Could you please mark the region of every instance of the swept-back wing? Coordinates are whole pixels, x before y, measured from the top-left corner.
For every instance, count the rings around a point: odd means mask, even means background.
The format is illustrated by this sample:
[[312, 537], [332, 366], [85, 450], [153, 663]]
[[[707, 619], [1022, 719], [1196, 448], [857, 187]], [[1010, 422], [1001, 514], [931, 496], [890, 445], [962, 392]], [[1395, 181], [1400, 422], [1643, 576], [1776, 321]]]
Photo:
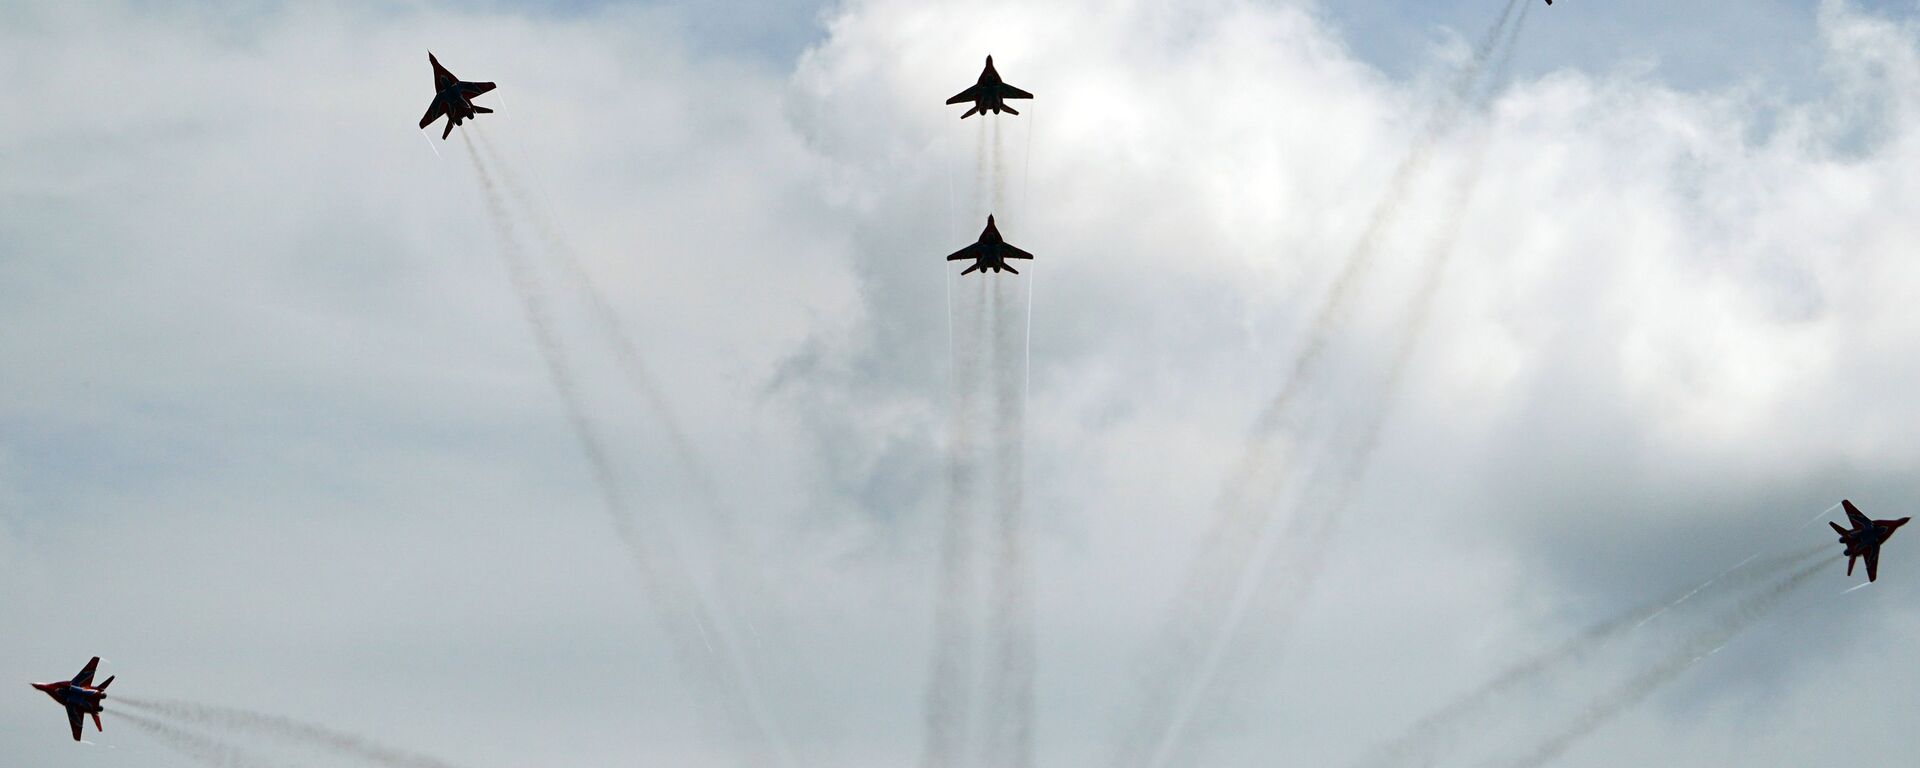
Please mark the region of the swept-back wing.
[[1033, 99], [1033, 94], [1008, 84], [1003, 83], [999, 86], [1002, 98], [1019, 99]]
[[470, 99], [474, 97], [488, 92], [496, 88], [496, 84], [492, 82], [460, 82], [458, 88], [463, 97]]
[[1871, 520], [1859, 510], [1848, 500], [1843, 500], [1842, 504], [1846, 514], [1855, 529], [1871, 525]]
[[1877, 580], [1877, 563], [1880, 550], [1879, 544], [1868, 548], [1864, 554], [1866, 570], [1870, 582]]
[[94, 656], [84, 667], [79, 673], [75, 675], [71, 682], [76, 685], [83, 686], [91, 686], [100, 658]]
[[81, 712], [76, 709], [68, 708], [67, 713], [73, 738], [76, 741], [82, 741], [83, 723], [83, 716]]
[[946, 101], [948, 105], [976, 101], [981, 95], [981, 86], [977, 84], [964, 90]]
[[950, 261], [981, 258], [984, 254], [984, 248], [983, 244], [976, 242], [965, 247], [949, 255], [945, 260]]
[[419, 123], [419, 127], [423, 129], [436, 120], [442, 117], [445, 113], [444, 103], [441, 99], [435, 98]]
[[1034, 258], [1032, 254], [1010, 244], [1005, 244], [1005, 258], [1022, 259], [1030, 260]]

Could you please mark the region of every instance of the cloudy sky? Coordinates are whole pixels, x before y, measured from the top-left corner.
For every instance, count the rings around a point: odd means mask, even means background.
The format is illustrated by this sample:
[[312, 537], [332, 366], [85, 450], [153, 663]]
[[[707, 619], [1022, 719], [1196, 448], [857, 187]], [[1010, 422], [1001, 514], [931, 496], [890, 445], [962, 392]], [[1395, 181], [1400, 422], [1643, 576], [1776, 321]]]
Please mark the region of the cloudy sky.
[[[1798, 582], [1781, 560], [1833, 538], [1814, 518], [1846, 496], [1877, 517], [1903, 517], [1920, 496], [1920, 304], [1920, 6], [1908, 0], [1569, 0], [1503, 16], [1504, 0], [591, 3], [0, 3], [0, 681], [62, 680], [96, 653], [128, 702], [183, 701], [295, 719], [461, 766], [1337, 765], [1723, 765], [1902, 764], [1912, 759], [1920, 562], [1895, 538], [1873, 589], [1832, 561]], [[283, 740], [241, 717], [153, 707], [73, 745], [52, 702], [23, 686], [0, 698], [0, 753], [18, 764], [115, 767], [393, 765]], [[431, 94], [427, 50], [464, 79], [498, 81], [486, 115], [444, 142], [413, 129]], [[972, 241], [988, 212], [1035, 260], [1015, 276], [962, 277], [939, 257]], [[972, 82], [989, 52], [1006, 79], [1038, 95], [1016, 116], [965, 120], [940, 101]], [[1661, 606], [1759, 552], [1760, 558], [1647, 623], [1555, 655], [1589, 628]], [[1531, 658], [1538, 673], [1465, 705], [1462, 698]], [[1031, 713], [997, 684], [1031, 681]]]

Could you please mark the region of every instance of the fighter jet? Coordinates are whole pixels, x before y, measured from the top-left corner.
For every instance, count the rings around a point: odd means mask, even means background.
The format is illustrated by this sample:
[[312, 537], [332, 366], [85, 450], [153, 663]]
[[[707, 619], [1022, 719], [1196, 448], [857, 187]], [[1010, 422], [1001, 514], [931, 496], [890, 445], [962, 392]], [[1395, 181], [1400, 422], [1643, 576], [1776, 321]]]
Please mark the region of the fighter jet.
[[981, 270], [1003, 271], [1019, 274], [1018, 270], [1007, 264], [1006, 259], [1033, 259], [1033, 255], [1006, 242], [998, 231], [993, 215], [990, 214], [986, 225], [977, 242], [955, 252], [947, 257], [947, 261], [973, 259], [975, 263], [961, 273], [963, 275]]
[[449, 119], [442, 134], [443, 141], [449, 136], [452, 129], [479, 114], [493, 113], [491, 109], [472, 104], [471, 99], [494, 89], [497, 85], [492, 82], [473, 82], [461, 81], [441, 65], [429, 51], [429, 59], [434, 71], [435, 96], [419, 125], [423, 129], [444, 115]]
[[1849, 501], [1843, 499], [1842, 504], [1853, 528], [1847, 530], [1832, 522], [1828, 523], [1839, 536], [1839, 542], [1845, 545], [1845, 554], [1848, 558], [1848, 575], [1853, 574], [1856, 558], [1865, 557], [1866, 571], [1870, 582], [1877, 580], [1877, 564], [1881, 546], [1897, 529], [1908, 522], [1911, 517], [1894, 520], [1873, 520], [1868, 518]]
[[973, 107], [962, 115], [961, 119], [991, 111], [997, 114], [1003, 111], [1015, 115], [1021, 114], [1003, 101], [1007, 99], [1033, 99], [1033, 94], [1003, 82], [994, 67], [991, 55], [986, 58], [985, 67], [975, 85], [948, 99], [946, 103], [950, 105], [972, 101]]
[[106, 688], [114, 681], [112, 676], [97, 686], [93, 685], [93, 679], [100, 657], [93, 657], [75, 677], [68, 681], [49, 683], [34, 683], [33, 687], [46, 693], [66, 709], [74, 741], [82, 741], [83, 717], [90, 714], [99, 732], [104, 731], [100, 718]]

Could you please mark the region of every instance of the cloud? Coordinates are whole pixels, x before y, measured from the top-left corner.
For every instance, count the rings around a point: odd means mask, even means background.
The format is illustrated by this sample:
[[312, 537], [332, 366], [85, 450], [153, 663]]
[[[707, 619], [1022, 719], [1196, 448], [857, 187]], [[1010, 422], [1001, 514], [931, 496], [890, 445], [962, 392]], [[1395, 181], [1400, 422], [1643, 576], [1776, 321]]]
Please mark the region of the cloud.
[[[1040, 764], [1086, 763], [1108, 755], [1132, 667], [1204, 529], [1209, 505], [1445, 74], [1468, 46], [1459, 34], [1411, 51], [1405, 77], [1361, 61], [1327, 9], [1292, 2], [924, 4], [876, 0], [834, 8], [821, 38], [787, 69], [724, 47], [691, 44], [671, 14], [609, 7], [551, 16], [487, 9], [69, 4], [0, 10], [0, 56], [14, 109], [0, 128], [0, 431], [6, 546], [0, 592], [9, 626], [49, 628], [0, 638], [6, 677], [50, 680], [95, 651], [109, 656], [128, 691], [270, 709], [465, 763], [731, 764], [691, 699], [605, 520], [490, 241], [478, 192], [458, 157], [408, 134], [425, 101], [427, 49], [463, 77], [500, 81], [503, 109], [485, 123], [604, 286], [742, 522], [744, 542], [716, 542], [694, 516], [701, 495], [575, 299], [556, 318], [635, 501], [663, 511], [701, 564], [723, 545], [762, 564], [793, 620], [783, 636], [760, 638], [770, 707], [805, 765], [899, 765], [917, 753], [942, 509], [949, 275], [939, 257], [970, 240], [984, 217], [973, 176], [982, 125], [939, 103], [972, 80], [984, 55], [1038, 99], [1000, 127], [1010, 171], [1002, 231], [1035, 255], [1032, 388], [1025, 447], [1037, 593]], [[1439, 146], [1336, 345], [1335, 375], [1363, 382], [1382, 365], [1420, 270], [1408, 255], [1442, 229], [1450, 176], [1487, 140], [1486, 167], [1368, 481], [1329, 546], [1327, 578], [1273, 672], [1251, 681], [1197, 760], [1341, 762], [1522, 655], [1737, 561], [1843, 495], [1890, 513], [1914, 497], [1914, 283], [1915, 28], [1832, 1], [1803, 34], [1819, 60], [1810, 97], [1782, 96], [1762, 82], [1703, 91], [1672, 86], [1657, 67], [1535, 70]], [[1855, 719], [1876, 723], [1912, 684], [1880, 640], [1915, 619], [1892, 551], [1879, 585], [1839, 601], [1796, 604], [1646, 705], [1695, 716], [1623, 716], [1570, 764], [1618, 764], [1662, 743], [1690, 762], [1797, 765], [1839, 754], [1885, 763], [1894, 735], [1853, 739], [1787, 714], [1849, 694]], [[23, 697], [0, 704], [0, 739], [45, 762], [69, 754], [52, 709]], [[112, 729], [100, 764], [186, 765]], [[1367, 402], [1333, 389], [1320, 418], [1343, 423]], [[1567, 685], [1599, 691], [1619, 682], [1602, 668]], [[1745, 682], [1714, 673], [1721, 664], [1774, 670]]]

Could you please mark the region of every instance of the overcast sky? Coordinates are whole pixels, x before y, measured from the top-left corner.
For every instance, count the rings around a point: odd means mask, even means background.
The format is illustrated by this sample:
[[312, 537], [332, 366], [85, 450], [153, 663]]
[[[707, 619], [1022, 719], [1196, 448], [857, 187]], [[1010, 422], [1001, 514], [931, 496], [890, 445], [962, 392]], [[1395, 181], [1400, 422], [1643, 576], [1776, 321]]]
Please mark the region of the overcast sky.
[[[0, 681], [63, 680], [96, 653], [119, 695], [240, 707], [337, 728], [463, 766], [902, 766], [922, 760], [954, 418], [955, 361], [984, 282], [1004, 281], [1025, 361], [1025, 524], [1037, 620], [1035, 748], [1038, 765], [1108, 765], [1152, 706], [1154, 669], [1179, 671], [1181, 726], [1168, 765], [1346, 765], [1504, 669], [1597, 624], [1691, 589], [1754, 553], [1792, 553], [1833, 539], [1813, 517], [1846, 496], [1876, 517], [1904, 517], [1920, 497], [1920, 259], [1920, 5], [1904, 0], [1569, 0], [1530, 9], [1499, 93], [1451, 112], [1443, 95], [1505, 6], [1500, 0], [659, 3], [0, 3]], [[1555, 765], [1897, 765], [1913, 759], [1920, 533], [1892, 540], [1872, 589], [1833, 562], [1737, 636], [1569, 746]], [[1710, 637], [1735, 585], [1726, 585], [1490, 704], [1429, 756], [1439, 765], [1513, 765], [1662, 660]], [[502, 222], [531, 264], [582, 401], [648, 546], [672, 540], [687, 581], [716, 610], [728, 673], [689, 659], [689, 631], [623, 547], [502, 260]], [[171, 768], [202, 764], [124, 720], [76, 746], [47, 697], [20, 685], [0, 700], [0, 763]], [[1260, 420], [1316, 337], [1328, 342], [1277, 441], [1295, 487], [1254, 505], [1271, 530], [1249, 576], [1207, 536]], [[1197, 601], [1181, 585], [1224, 561], [1247, 610], [1191, 671], [1159, 643]], [[427, 50], [463, 79], [498, 81], [487, 114], [446, 141], [413, 129], [431, 94]], [[939, 258], [973, 240], [990, 208], [1007, 238], [1038, 256], [1019, 276], [960, 276]], [[971, 83], [987, 53], [1007, 80], [1037, 94], [1018, 116], [962, 120], [942, 100]], [[650, 369], [658, 397], [636, 390], [557, 251], [576, 253]], [[495, 152], [489, 170], [515, 214], [495, 220], [467, 152], [476, 129]], [[362, 765], [287, 746], [247, 742], [273, 765]], [[1360, 241], [1376, 243], [1358, 281], [1340, 280]]]

